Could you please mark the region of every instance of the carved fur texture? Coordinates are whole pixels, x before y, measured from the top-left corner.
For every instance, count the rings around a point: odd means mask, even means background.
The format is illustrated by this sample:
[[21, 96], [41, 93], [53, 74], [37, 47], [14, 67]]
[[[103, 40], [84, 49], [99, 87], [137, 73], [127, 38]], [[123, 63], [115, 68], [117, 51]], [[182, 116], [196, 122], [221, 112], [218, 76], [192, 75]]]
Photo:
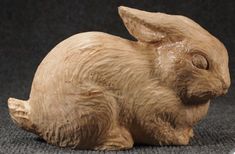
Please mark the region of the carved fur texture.
[[138, 41], [132, 41], [100, 32], [88, 32], [75, 35], [58, 44], [44, 59], [38, 67], [33, 81], [29, 100], [25, 101], [9, 98], [8, 102], [10, 114], [14, 122], [20, 127], [38, 135], [50, 144], [81, 149], [110, 150], [132, 149], [134, 142], [155, 145], [187, 145], [193, 134], [193, 126], [207, 114], [210, 100], [215, 97], [225, 94], [230, 85], [227, 51], [222, 43], [196, 23], [186, 17], [161, 13], [152, 13], [125, 7], [119, 7], [119, 13], [128, 30]]

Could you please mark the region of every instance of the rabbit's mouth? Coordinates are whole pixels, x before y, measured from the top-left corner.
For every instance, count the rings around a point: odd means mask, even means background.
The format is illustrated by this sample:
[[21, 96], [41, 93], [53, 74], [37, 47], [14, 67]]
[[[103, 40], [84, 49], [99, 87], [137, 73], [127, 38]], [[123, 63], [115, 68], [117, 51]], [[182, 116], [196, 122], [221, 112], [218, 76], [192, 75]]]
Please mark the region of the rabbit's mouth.
[[204, 91], [206, 92], [201, 92], [187, 93], [186, 96], [184, 96], [182, 100], [184, 104], [202, 104], [206, 103], [210, 100], [220, 95], [216, 93], [211, 91]]
[[192, 97], [186, 101], [186, 104], [202, 104], [206, 103], [212, 99], [207, 97], [204, 98], [196, 97]]

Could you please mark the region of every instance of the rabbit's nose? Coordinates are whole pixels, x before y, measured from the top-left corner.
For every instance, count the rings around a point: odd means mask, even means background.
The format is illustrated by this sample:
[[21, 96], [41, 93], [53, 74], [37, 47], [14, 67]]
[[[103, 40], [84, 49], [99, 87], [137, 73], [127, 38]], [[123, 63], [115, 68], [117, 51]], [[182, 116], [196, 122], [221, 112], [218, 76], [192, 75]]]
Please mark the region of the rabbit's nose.
[[225, 74], [223, 77], [222, 75], [220, 79], [222, 87], [220, 88], [222, 88], [221, 91], [221, 95], [225, 95], [227, 93], [231, 83], [229, 75], [226, 76]]
[[228, 89], [224, 89], [222, 93], [222, 95], [225, 95], [228, 91]]
[[222, 88], [223, 88], [222, 91], [222, 95], [225, 95], [228, 91], [229, 85], [228, 85], [225, 83], [223, 83]]
[[228, 72], [226, 75], [225, 73], [222, 77], [222, 81], [221, 79], [222, 83], [222, 84], [224, 91], [228, 91], [229, 88], [231, 84], [230, 74]]

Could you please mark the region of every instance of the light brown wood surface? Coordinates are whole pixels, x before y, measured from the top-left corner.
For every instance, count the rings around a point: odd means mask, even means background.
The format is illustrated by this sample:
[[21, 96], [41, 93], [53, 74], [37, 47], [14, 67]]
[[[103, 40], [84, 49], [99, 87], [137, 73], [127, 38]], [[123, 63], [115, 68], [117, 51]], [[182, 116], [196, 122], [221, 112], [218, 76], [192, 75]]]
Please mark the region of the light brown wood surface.
[[44, 59], [38, 67], [32, 85], [30, 96], [28, 100], [21, 100], [9, 98], [8, 102], [10, 114], [13, 120], [18, 126], [39, 136], [49, 143], [63, 147], [69, 147], [81, 149], [110, 150], [131, 149], [134, 142], [155, 145], [187, 145], [193, 134], [193, 126], [207, 114], [210, 100], [215, 97], [225, 94], [230, 85], [230, 78], [228, 66], [228, 55], [225, 47], [221, 42], [192, 20], [183, 16], [147, 12], [125, 7], [119, 7], [119, 13], [128, 30], [138, 41], [133, 41], [100, 32], [90, 32], [77, 34], [59, 43]]

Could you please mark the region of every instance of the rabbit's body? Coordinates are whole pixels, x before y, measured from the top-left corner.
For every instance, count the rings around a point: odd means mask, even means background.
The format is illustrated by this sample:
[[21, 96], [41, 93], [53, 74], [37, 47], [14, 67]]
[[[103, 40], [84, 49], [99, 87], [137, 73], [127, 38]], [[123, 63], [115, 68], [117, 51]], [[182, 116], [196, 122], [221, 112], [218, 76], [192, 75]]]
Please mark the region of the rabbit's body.
[[[63, 147], [68, 146], [83, 149], [110, 149], [114, 150], [131, 148], [134, 142], [138, 143], [157, 144], [170, 144], [183, 145], [188, 144], [189, 140], [193, 135], [192, 127], [203, 117], [206, 115], [209, 105], [210, 98], [216, 94], [219, 95], [214, 90], [201, 89], [202, 93], [197, 96], [198, 91], [187, 89], [188, 85], [195, 76], [190, 75], [188, 69], [180, 69], [186, 67], [192, 69], [187, 62], [178, 59], [175, 50], [178, 52], [180, 58], [187, 59], [184, 52], [187, 42], [181, 41], [169, 44], [167, 42], [159, 43], [147, 43], [143, 41], [131, 41], [107, 34], [99, 32], [89, 32], [75, 35], [58, 44], [45, 58], [39, 66], [33, 80], [30, 97], [28, 101], [23, 101], [10, 98], [9, 103], [10, 114], [15, 122], [21, 127], [37, 134], [49, 143]], [[202, 68], [200, 61], [194, 61], [198, 66], [198, 62]], [[197, 103], [188, 105], [188, 103], [194, 101]], [[148, 36], [144, 41], [149, 41]], [[228, 84], [227, 80], [224, 84]]]
[[[91, 145], [98, 146], [102, 145], [103, 140], [109, 139], [108, 135], [110, 131], [115, 131], [113, 136], [124, 135], [123, 139], [120, 136], [117, 140], [120, 145], [125, 144], [124, 139], [131, 147], [133, 143], [132, 135], [136, 142], [151, 143], [151, 134], [142, 134], [147, 133], [144, 129], [148, 123], [142, 124], [144, 116], [151, 117], [155, 114], [162, 115], [172, 111], [172, 117], [182, 116], [180, 120], [182, 121], [182, 117], [188, 118], [187, 113], [193, 111], [193, 108], [188, 109], [184, 107], [173, 91], [160, 85], [154, 74], [154, 60], [158, 55], [153, 51], [145, 52], [139, 44], [110, 35], [97, 32], [84, 33], [73, 36], [62, 42], [53, 49], [42, 62], [37, 71], [33, 82], [31, 91], [30, 98], [27, 102], [29, 106], [29, 120], [32, 124], [32, 130], [44, 138], [47, 142], [64, 146], [71, 146], [83, 148], [91, 147]], [[187, 120], [188, 126], [192, 126], [193, 119]], [[155, 109], [158, 113], [148, 111], [147, 107]], [[202, 111], [206, 113], [207, 108], [202, 108]], [[195, 117], [200, 110], [196, 110]], [[166, 103], [169, 99], [171, 103]], [[159, 141], [163, 142], [164, 138]]]

